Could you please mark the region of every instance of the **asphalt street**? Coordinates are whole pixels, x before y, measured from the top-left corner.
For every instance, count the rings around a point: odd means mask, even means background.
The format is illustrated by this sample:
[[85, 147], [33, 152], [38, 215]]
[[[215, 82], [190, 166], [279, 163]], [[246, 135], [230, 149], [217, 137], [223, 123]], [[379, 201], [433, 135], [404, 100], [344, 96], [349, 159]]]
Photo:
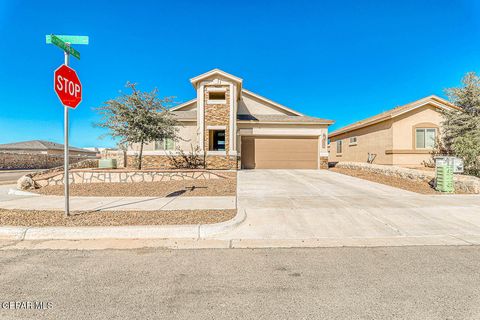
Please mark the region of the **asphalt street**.
[[3, 184], [15, 184], [18, 179], [24, 175], [31, 172], [37, 171], [39, 170], [0, 170], [0, 185]]
[[[341, 248], [300, 249], [202, 250], [168, 250], [156, 249], [73, 251], [26, 250], [4, 251], [0, 252], [0, 319], [282, 319], [480, 319], [480, 246], [425, 247]], [[15, 301], [19, 306], [26, 301], [44, 302], [44, 310], [15, 309]]]

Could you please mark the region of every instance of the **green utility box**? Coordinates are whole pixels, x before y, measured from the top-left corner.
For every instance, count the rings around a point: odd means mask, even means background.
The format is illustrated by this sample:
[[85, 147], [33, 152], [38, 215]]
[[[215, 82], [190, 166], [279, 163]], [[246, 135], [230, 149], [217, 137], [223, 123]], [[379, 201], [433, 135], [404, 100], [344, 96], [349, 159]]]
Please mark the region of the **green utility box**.
[[100, 159], [99, 162], [99, 168], [104, 169], [116, 169], [117, 167], [117, 160], [115, 159]]
[[454, 192], [453, 166], [447, 165], [443, 165], [441, 166], [437, 166], [436, 169], [436, 190], [442, 192], [450, 193]]
[[463, 172], [463, 163], [460, 163], [458, 158], [450, 156], [436, 156], [435, 159], [435, 190], [442, 192], [450, 193], [454, 192], [454, 172]]

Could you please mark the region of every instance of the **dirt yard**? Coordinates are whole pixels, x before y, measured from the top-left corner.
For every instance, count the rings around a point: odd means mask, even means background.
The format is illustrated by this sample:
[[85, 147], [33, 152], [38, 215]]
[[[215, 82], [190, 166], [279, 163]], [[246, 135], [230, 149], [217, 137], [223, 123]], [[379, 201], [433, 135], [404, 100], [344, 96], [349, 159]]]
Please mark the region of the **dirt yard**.
[[[72, 184], [70, 187], [70, 196], [143, 196], [162, 197], [179, 195], [186, 196], [234, 196], [236, 193], [236, 174], [232, 174], [228, 173], [228, 179], [194, 180], [167, 181], [163, 182], [118, 183], [101, 183], [79, 184]], [[46, 195], [64, 195], [64, 185], [58, 185], [56, 186], [48, 186], [35, 190], [35, 192]]]
[[422, 194], [442, 194], [433, 188], [426, 182], [418, 182], [407, 179], [379, 174], [361, 170], [357, 170], [342, 168], [334, 168], [336, 167], [328, 169], [330, 170], [339, 173], [375, 182], [406, 190]]
[[38, 211], [12, 210], [0, 209], [0, 226], [28, 226], [33, 227], [56, 226], [68, 226], [72, 227], [89, 226], [121, 226], [144, 225], [172, 225], [195, 224], [211, 224], [226, 221], [232, 219], [236, 214], [236, 210], [186, 210], [164, 211], [107, 211], [83, 212], [74, 212], [70, 217], [65, 217], [63, 212], [57, 211]]

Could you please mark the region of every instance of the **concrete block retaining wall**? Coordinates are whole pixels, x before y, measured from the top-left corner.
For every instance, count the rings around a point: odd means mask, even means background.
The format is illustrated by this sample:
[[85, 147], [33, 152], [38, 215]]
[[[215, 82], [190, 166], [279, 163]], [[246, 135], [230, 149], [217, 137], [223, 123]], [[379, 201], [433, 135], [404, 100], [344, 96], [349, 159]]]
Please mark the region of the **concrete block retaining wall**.
[[[139, 171], [117, 170], [71, 170], [69, 179], [71, 183], [126, 183], [149, 182], [181, 180], [214, 179], [220, 179], [227, 178], [219, 174], [204, 170], [189, 170], [167, 171]], [[38, 187], [42, 187], [50, 185], [63, 185], [64, 173], [60, 172], [49, 176], [41, 176], [37, 178], [33, 178]]]
[[[335, 167], [342, 168], [367, 171], [388, 176], [393, 176], [408, 179], [415, 181], [420, 181], [429, 183], [433, 185], [435, 178], [435, 171], [428, 171], [412, 169], [394, 166], [370, 164], [369, 163], [353, 162], [340, 162], [335, 165]], [[454, 175], [455, 190], [466, 193], [471, 193], [480, 194], [480, 178], [464, 175]]]
[[[71, 164], [69, 164], [69, 169], [86, 169], [97, 168], [98, 166], [98, 159], [87, 159]], [[27, 175], [35, 180], [36, 178], [34, 177], [43, 176], [50, 176], [55, 174], [56, 173], [63, 173], [64, 169], [63, 165], [45, 170], [34, 172]]]
[[[45, 169], [57, 167], [63, 165], [63, 155], [51, 154], [31, 154], [9, 153], [0, 153], [0, 169]], [[70, 156], [69, 159], [70, 163], [76, 163], [89, 158], [84, 156]]]

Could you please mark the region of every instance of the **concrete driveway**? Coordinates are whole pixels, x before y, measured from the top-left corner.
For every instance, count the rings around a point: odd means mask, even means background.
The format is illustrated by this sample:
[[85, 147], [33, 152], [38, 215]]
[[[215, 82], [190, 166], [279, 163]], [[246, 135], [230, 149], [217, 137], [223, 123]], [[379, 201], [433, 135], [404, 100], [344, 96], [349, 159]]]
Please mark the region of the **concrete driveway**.
[[325, 170], [246, 170], [238, 172], [238, 209], [247, 211], [247, 220], [232, 232], [221, 236], [230, 239], [350, 239], [385, 239], [389, 246], [392, 238], [422, 239], [430, 244], [447, 244], [444, 242], [456, 242], [460, 244], [480, 242], [480, 195], [422, 195], [344, 175]]

